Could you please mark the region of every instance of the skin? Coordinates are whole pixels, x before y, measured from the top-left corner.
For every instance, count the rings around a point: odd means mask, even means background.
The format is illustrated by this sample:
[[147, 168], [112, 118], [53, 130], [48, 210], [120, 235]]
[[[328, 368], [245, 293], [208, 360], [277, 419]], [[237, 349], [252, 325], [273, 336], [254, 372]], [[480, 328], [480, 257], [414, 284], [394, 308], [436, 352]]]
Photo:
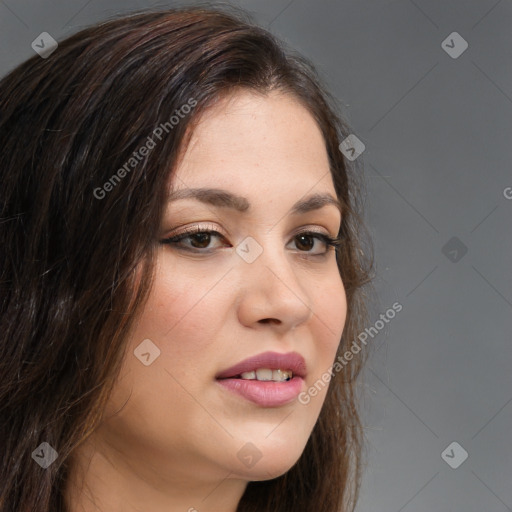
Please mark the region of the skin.
[[[275, 91], [265, 96], [240, 91], [216, 104], [201, 119], [169, 185], [178, 190], [201, 187], [220, 188], [246, 197], [251, 205], [250, 212], [241, 213], [186, 198], [170, 202], [161, 223], [161, 238], [181, 233], [185, 228], [197, 226], [223, 234], [201, 243], [194, 237], [183, 240], [181, 244], [209, 254], [194, 254], [170, 245], [159, 244], [154, 287], [129, 339], [125, 362], [108, 406], [103, 425], [77, 450], [77, 467], [72, 471], [67, 496], [70, 512], [195, 512], [234, 512], [248, 482], [273, 478], [285, 473], [300, 457], [320, 412], [328, 388], [324, 387], [306, 406], [296, 401], [277, 407], [262, 407], [224, 389], [215, 380], [216, 374], [246, 358], [266, 351], [297, 352], [305, 358], [308, 373], [302, 390], [314, 385], [333, 363], [346, 319], [346, 296], [332, 247], [325, 258], [326, 245], [319, 239], [298, 240], [296, 234], [309, 228], [336, 237], [341, 223], [340, 211], [332, 205], [293, 217], [288, 211], [296, 201], [314, 192], [327, 192], [336, 198], [323, 137], [312, 116], [294, 98]], [[132, 354], [141, 341], [149, 338], [161, 350], [160, 356], [146, 367]], [[261, 245], [263, 252], [253, 263], [247, 263], [234, 250], [249, 235]], [[239, 450], [250, 441], [263, 456], [251, 469], [236, 458]]]

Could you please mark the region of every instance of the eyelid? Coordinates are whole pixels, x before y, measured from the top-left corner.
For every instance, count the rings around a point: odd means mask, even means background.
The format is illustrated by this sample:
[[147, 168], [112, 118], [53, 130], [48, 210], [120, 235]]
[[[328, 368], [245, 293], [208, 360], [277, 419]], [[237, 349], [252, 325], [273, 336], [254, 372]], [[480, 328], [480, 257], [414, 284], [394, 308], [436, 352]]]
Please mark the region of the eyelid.
[[[331, 250], [337, 251], [343, 243], [343, 237], [339, 236], [333, 236], [328, 231], [319, 230], [317, 226], [310, 227], [302, 226], [291, 236], [290, 243], [298, 236], [309, 236], [322, 243], [326, 248], [324, 252], [316, 253], [309, 251], [297, 251], [299, 257], [314, 261], [319, 258], [324, 259], [330, 254]], [[181, 251], [185, 251], [200, 256], [204, 256], [215, 253], [219, 248], [208, 249], [194, 248], [180, 246], [181, 241], [190, 237], [196, 234], [207, 233], [217, 238], [222, 238], [227, 241], [226, 236], [221, 232], [216, 230], [214, 226], [210, 226], [206, 227], [196, 224], [174, 234], [174, 233], [160, 241], [161, 244], [168, 244]]]
[[228, 236], [220, 229], [218, 227], [211, 224], [201, 225], [203, 224], [195, 224], [182, 229], [184, 230], [180, 230], [177, 228], [164, 237], [166, 239], [175, 237], [183, 235], [193, 234], [199, 231], [213, 231], [217, 232], [226, 238]]
[[[225, 237], [229, 236], [221, 229], [211, 224], [201, 225], [203, 224], [195, 224], [185, 228], [181, 231], [178, 227], [163, 238], [167, 239], [183, 235], [193, 234], [199, 231], [215, 231]], [[321, 228], [317, 225], [305, 225], [297, 228], [291, 235], [293, 237], [306, 231], [309, 231], [334, 238], [338, 236], [338, 233], [331, 233], [329, 229], [325, 228]]]
[[337, 235], [337, 233], [331, 233], [330, 230], [324, 227], [322, 228], [317, 225], [304, 225], [306, 226], [301, 226], [295, 230], [293, 234], [292, 233], [292, 237], [302, 233], [305, 231], [312, 232], [328, 236], [335, 238]]

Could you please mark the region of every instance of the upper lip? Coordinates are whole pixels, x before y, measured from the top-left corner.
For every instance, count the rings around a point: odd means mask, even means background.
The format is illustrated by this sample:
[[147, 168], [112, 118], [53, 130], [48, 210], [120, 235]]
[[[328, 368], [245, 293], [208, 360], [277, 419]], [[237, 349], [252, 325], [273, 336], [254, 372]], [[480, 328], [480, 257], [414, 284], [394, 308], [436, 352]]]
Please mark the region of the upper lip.
[[286, 354], [274, 352], [265, 352], [246, 359], [227, 369], [222, 371], [216, 375], [216, 379], [221, 379], [239, 376], [245, 372], [253, 371], [264, 368], [271, 369], [291, 370], [294, 375], [304, 378], [306, 374], [306, 364], [304, 358], [296, 352], [291, 352]]

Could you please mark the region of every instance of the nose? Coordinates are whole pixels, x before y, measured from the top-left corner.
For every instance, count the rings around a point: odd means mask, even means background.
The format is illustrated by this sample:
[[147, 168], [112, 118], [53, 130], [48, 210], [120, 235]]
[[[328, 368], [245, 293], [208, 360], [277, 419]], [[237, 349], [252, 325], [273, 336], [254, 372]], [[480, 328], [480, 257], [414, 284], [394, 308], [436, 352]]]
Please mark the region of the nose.
[[266, 247], [257, 259], [251, 263], [244, 261], [238, 261], [239, 279], [238, 316], [240, 321], [243, 325], [253, 327], [257, 324], [271, 324], [283, 331], [292, 330], [308, 321], [313, 313], [312, 306], [312, 297], [308, 292], [305, 280], [300, 278], [300, 273], [293, 266], [293, 259], [283, 251]]

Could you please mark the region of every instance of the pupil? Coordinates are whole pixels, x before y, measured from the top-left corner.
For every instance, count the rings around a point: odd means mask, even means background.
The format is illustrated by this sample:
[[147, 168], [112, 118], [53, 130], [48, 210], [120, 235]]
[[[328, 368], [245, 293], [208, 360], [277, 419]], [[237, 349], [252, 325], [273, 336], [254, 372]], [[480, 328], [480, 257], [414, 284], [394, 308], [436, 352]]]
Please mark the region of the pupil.
[[[199, 233], [192, 235], [191, 241], [193, 246], [197, 248], [204, 248], [208, 246], [209, 244], [210, 235], [207, 233]], [[196, 241], [199, 240], [199, 246], [198, 246], [193, 242]]]
[[[306, 249], [311, 249], [312, 245], [313, 245], [312, 242], [311, 237], [308, 235], [301, 235], [297, 238], [300, 240], [305, 238], [310, 240], [310, 244], [305, 244], [309, 247], [306, 247]], [[303, 245], [302, 242], [300, 242], [297, 244], [298, 246]]]

